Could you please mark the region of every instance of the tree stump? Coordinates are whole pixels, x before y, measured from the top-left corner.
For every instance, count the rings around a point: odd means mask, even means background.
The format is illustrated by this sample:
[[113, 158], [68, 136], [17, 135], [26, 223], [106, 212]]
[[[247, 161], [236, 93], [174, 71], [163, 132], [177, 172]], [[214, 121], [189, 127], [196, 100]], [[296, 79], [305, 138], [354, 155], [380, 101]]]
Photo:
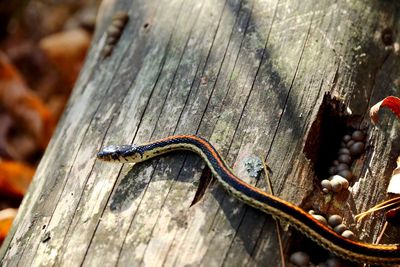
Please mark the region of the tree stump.
[[[104, 1], [92, 46], [67, 108], [38, 168], [33, 182], [0, 254], [3, 266], [99, 266], [279, 266], [280, 260], [275, 223], [272, 217], [250, 207], [231, 197], [216, 182], [210, 185], [199, 202], [191, 206], [201, 176], [207, 173], [204, 163], [198, 156], [188, 153], [174, 153], [139, 164], [109, 164], [97, 161], [95, 156], [101, 147], [111, 144], [142, 143], [175, 134], [196, 134], [208, 139], [219, 150], [237, 175], [247, 182], [267, 190], [262, 174], [259, 179], [250, 178], [243, 163], [252, 155], [265, 159], [272, 172], [271, 178], [274, 194], [305, 209], [315, 209], [327, 214], [339, 213], [362, 241], [369, 242], [375, 241], [385, 220], [381, 213], [356, 224], [353, 217], [387, 198], [386, 188], [399, 151], [398, 138], [393, 138], [395, 123], [390, 119], [386, 120], [387, 129], [383, 131], [370, 126], [368, 115], [369, 107], [387, 95], [398, 94], [399, 48], [397, 41], [399, 4], [394, 1], [296, 1], [253, 1], [249, 0], [205, 1], [186, 1], [122, 0], [117, 2]], [[346, 193], [331, 196], [322, 193], [320, 183], [324, 172], [321, 167], [338, 152], [329, 143], [336, 144], [347, 127], [368, 130], [368, 146], [365, 152], [353, 165], [355, 177]], [[107, 30], [115, 13], [122, 10], [128, 12], [129, 20], [109, 57], [103, 57]], [[287, 256], [298, 246], [299, 233], [290, 229], [283, 232], [284, 251]], [[389, 228], [388, 233], [395, 235], [395, 229]]]

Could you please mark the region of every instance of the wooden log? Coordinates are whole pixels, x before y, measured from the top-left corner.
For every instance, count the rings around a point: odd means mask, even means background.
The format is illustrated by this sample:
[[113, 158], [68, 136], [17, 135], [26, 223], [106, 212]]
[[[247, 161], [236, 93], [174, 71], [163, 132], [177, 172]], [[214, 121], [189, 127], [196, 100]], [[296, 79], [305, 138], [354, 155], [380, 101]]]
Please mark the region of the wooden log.
[[[394, 1], [295, 1], [253, 1], [249, 0], [205, 1], [184, 1], [124, 0], [116, 2], [104, 2], [91, 49], [68, 106], [39, 166], [31, 187], [21, 206], [11, 232], [2, 247], [0, 255], [2, 266], [223, 266], [278, 266], [280, 261], [275, 222], [272, 217], [254, 209], [229, 196], [218, 184], [212, 184], [206, 191], [201, 201], [190, 207], [205, 166], [198, 156], [187, 153], [176, 153], [135, 165], [108, 164], [96, 161], [95, 154], [103, 145], [141, 143], [175, 134], [198, 134], [210, 140], [244, 181], [265, 189], [264, 179], [249, 178], [243, 163], [252, 155], [265, 158], [272, 171], [272, 184], [276, 195], [301, 207], [318, 209], [327, 214], [340, 213], [362, 241], [369, 242], [376, 240], [384, 221], [381, 214], [355, 225], [354, 215], [369, 208], [386, 198], [386, 189], [399, 147], [398, 140], [392, 138], [396, 124], [388, 119], [386, 132], [369, 127], [368, 108], [388, 94], [398, 94], [399, 48], [395, 34], [399, 29], [397, 12], [399, 4]], [[329, 157], [338, 151], [319, 151], [322, 126], [331, 121], [340, 126], [366, 126], [369, 132], [367, 152], [354, 164], [356, 176], [347, 194], [331, 197], [321, 192], [316, 155]], [[110, 56], [102, 58], [107, 28], [111, 23], [113, 14], [121, 10], [128, 11], [129, 20]], [[323, 106], [341, 102], [355, 116], [350, 118], [336, 116], [320, 116]], [[283, 232], [284, 248], [287, 259], [299, 234], [293, 230]], [[337, 99], [326, 104], [326, 92]]]

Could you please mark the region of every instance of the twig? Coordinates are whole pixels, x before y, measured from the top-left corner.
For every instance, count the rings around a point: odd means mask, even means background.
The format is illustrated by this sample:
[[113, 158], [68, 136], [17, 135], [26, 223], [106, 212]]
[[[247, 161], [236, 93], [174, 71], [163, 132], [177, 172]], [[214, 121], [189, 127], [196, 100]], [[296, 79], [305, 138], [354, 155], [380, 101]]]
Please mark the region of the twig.
[[387, 220], [384, 224], [384, 225], [377, 239], [374, 243], [377, 244], [379, 244], [382, 238], [384, 233], [386, 230], [388, 224]]

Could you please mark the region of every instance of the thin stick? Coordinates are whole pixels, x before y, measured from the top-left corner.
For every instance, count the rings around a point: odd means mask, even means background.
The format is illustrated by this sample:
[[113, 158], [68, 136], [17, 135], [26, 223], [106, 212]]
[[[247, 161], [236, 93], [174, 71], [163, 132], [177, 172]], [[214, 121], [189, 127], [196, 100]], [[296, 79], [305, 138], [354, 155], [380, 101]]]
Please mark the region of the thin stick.
[[[280, 255], [281, 259], [282, 267], [285, 267], [285, 259], [283, 249], [283, 247], [281, 235], [281, 227], [277, 219], [274, 219], [276, 224], [277, 237], [279, 245]], [[275, 195], [274, 194], [270, 178], [269, 173], [266, 162], [263, 159], [262, 164], [263, 162], [263, 167], [265, 174], [265, 179], [269, 188], [270, 193], [273, 195]]]
[[384, 209], [391, 206], [396, 205], [400, 203], [400, 197], [396, 197], [383, 202], [371, 208], [370, 209], [355, 216], [355, 219], [358, 221], [362, 220], [363, 218], [371, 213], [379, 210]]
[[[386, 230], [388, 224], [387, 221], [386, 221], [377, 239], [374, 243], [375, 244], [379, 244], [383, 236], [383, 235]], [[362, 266], [367, 267], [365, 266], [370, 266], [369, 264], [365, 264]]]
[[379, 244], [382, 238], [384, 233], [386, 230], [388, 223], [389, 222], [385, 221], [384, 225], [375, 243], [375, 244]]

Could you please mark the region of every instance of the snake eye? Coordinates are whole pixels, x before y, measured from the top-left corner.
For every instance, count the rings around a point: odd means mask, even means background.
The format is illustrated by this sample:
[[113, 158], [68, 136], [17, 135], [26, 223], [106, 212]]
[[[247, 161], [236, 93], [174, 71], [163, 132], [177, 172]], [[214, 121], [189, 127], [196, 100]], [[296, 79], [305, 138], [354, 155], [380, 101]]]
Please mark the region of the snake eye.
[[140, 147], [139, 147], [132, 145], [122, 145], [118, 146], [112, 145], [113, 146], [108, 146], [103, 148], [100, 152], [97, 153], [97, 158], [101, 160], [110, 161], [127, 161], [128, 159], [133, 160], [137, 158], [142, 158], [142, 154]]
[[121, 152], [125, 151], [124, 146], [118, 146], [113, 145], [105, 147], [102, 150], [97, 153], [97, 157], [98, 159], [107, 160], [118, 159], [118, 158], [121, 154]]
[[117, 151], [118, 147], [116, 146], [109, 146], [105, 147], [100, 151], [97, 153], [97, 157], [101, 159], [106, 159], [104, 158], [110, 157]]

